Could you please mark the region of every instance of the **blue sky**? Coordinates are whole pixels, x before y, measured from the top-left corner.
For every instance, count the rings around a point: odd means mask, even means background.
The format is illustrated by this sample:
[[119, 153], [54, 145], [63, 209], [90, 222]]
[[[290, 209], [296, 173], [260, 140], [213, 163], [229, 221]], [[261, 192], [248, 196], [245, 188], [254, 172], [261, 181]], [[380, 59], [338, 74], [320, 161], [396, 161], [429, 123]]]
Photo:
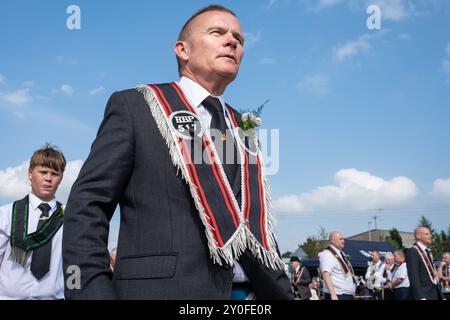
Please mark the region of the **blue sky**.
[[[338, 229], [349, 235], [365, 231], [372, 216], [378, 215], [378, 227], [412, 231], [422, 214], [429, 218], [436, 229], [447, 229], [450, 221], [450, 5], [447, 1], [379, 0], [265, 0], [233, 1], [216, 1], [236, 11], [246, 34], [246, 53], [238, 78], [228, 89], [225, 95], [230, 104], [239, 109], [254, 108], [270, 98], [263, 112], [263, 129], [280, 129], [279, 171], [270, 180], [278, 220], [277, 233], [282, 251], [294, 250], [297, 244], [323, 226], [328, 231]], [[64, 201], [83, 161], [87, 156], [110, 93], [144, 83], [173, 81], [178, 79], [172, 46], [184, 21], [195, 11], [210, 3], [206, 1], [32, 1], [6, 1], [0, 7], [0, 149], [0, 205], [13, 200], [30, 190], [25, 177], [28, 159], [33, 151], [49, 141], [61, 148], [70, 162], [59, 196]], [[372, 3], [381, 8], [381, 30], [368, 30], [366, 9]], [[68, 30], [66, 8], [73, 4], [81, 8], [81, 30]], [[117, 214], [113, 222], [113, 230], [118, 228]]]

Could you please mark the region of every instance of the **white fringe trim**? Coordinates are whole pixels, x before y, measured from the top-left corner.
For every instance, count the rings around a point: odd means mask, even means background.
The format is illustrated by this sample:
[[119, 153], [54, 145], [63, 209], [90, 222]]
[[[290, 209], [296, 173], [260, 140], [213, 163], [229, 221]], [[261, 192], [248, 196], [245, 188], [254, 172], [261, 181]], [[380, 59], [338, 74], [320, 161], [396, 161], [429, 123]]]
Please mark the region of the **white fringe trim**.
[[210, 251], [210, 255], [214, 263], [216, 263], [222, 266], [224, 262], [232, 267], [236, 261], [246, 248], [246, 230], [245, 225], [241, 223], [231, 238], [225, 243], [223, 247], [218, 247], [212, 233], [214, 229], [210, 224], [207, 216], [198, 196], [196, 185], [189, 179], [189, 175], [185, 163], [181, 160], [182, 156], [177, 145], [177, 138], [169, 127], [165, 114], [159, 102], [152, 89], [144, 85], [140, 85], [135, 89], [143, 95], [150, 109], [152, 115], [162, 136], [166, 142], [169, 149], [169, 153], [174, 166], [181, 172], [183, 178], [189, 186], [195, 205], [200, 214], [200, 217], [205, 227], [205, 231]]

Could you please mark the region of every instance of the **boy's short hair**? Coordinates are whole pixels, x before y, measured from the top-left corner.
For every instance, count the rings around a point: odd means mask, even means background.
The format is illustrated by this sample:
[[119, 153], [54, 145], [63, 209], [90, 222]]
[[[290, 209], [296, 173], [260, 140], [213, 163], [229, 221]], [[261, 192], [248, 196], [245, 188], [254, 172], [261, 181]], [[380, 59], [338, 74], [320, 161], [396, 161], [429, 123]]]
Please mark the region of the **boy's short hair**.
[[30, 162], [29, 169], [32, 170], [37, 166], [47, 167], [62, 173], [64, 172], [66, 164], [66, 160], [63, 154], [57, 147], [50, 144], [46, 142], [45, 146], [35, 151], [31, 157]]

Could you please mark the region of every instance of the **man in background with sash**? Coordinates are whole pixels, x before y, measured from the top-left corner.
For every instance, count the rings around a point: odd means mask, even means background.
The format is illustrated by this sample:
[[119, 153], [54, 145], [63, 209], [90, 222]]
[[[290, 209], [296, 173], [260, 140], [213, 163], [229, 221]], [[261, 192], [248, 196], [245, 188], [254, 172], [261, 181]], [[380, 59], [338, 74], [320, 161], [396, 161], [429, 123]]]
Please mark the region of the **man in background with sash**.
[[383, 275], [385, 267], [384, 263], [380, 260], [380, 254], [378, 251], [372, 251], [371, 256], [372, 261], [368, 262], [368, 267], [366, 271], [365, 278], [368, 290], [371, 290], [374, 300], [382, 300], [382, 285]]
[[296, 256], [292, 256], [290, 259], [292, 272], [291, 273], [291, 285], [293, 289], [295, 300], [309, 300], [311, 296], [311, 291], [309, 286], [311, 282], [311, 279], [309, 271], [301, 265], [300, 259]]
[[[250, 116], [243, 117], [226, 103], [224, 93], [227, 86], [236, 78], [244, 52], [244, 35], [236, 15], [225, 7], [213, 5], [200, 10], [186, 22], [174, 47], [181, 79], [176, 83], [142, 85], [137, 88], [114, 93], [109, 100], [97, 137], [69, 197], [64, 225], [63, 258], [65, 266], [78, 265], [81, 271], [81, 288], [66, 288], [66, 299], [231, 299], [234, 266], [239, 262], [243, 273], [233, 282], [248, 286], [258, 299], [293, 299], [292, 294], [273, 232], [274, 221], [270, 205], [271, 199], [257, 138], [247, 132], [237, 129], [255, 126], [258, 121]], [[110, 220], [118, 204], [120, 208], [121, 220], [114, 273], [109, 268], [107, 244]], [[147, 30], [143, 30], [142, 42], [151, 37]], [[153, 30], [156, 35], [161, 30]]]
[[440, 265], [438, 269], [438, 276], [441, 283], [441, 290], [443, 295], [446, 300], [450, 300], [450, 252], [444, 252], [442, 255], [442, 260]]
[[63, 213], [62, 205], [55, 198], [55, 194], [62, 180], [66, 164], [65, 156], [58, 150], [48, 144], [35, 152], [31, 158], [28, 173], [28, 178], [31, 184], [31, 193], [21, 199], [0, 208], [0, 299], [35, 300], [43, 300], [64, 299], [64, 282], [61, 256]]
[[394, 300], [394, 296], [393, 291], [389, 289], [389, 285], [391, 277], [393, 271], [395, 266], [395, 262], [394, 257], [392, 253], [388, 253], [385, 255], [384, 264], [384, 270], [382, 276], [382, 286], [383, 300]]
[[320, 266], [324, 283], [325, 300], [353, 300], [356, 288], [356, 284], [354, 272], [348, 256], [343, 251], [345, 241], [341, 232], [334, 231], [329, 234], [329, 246], [319, 254]]
[[411, 293], [410, 282], [408, 274], [408, 266], [405, 262], [405, 256], [404, 251], [401, 249], [394, 252], [395, 265], [391, 273], [390, 277], [390, 281], [388, 284], [388, 289], [392, 292], [394, 296], [394, 300], [411, 300]]
[[439, 300], [443, 299], [442, 294], [438, 286], [439, 282], [436, 269], [434, 265], [434, 260], [431, 251], [428, 247], [432, 242], [432, 235], [430, 230], [425, 227], [417, 227], [414, 232], [414, 234], [416, 241], [412, 247], [406, 252], [406, 260], [412, 295], [414, 300]]

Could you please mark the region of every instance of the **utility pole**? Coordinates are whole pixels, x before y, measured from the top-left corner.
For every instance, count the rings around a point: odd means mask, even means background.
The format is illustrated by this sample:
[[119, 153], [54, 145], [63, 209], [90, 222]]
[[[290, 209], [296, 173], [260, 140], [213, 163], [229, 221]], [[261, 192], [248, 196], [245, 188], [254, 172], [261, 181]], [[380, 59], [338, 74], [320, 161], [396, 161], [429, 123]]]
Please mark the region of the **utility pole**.
[[371, 236], [371, 226], [372, 222], [370, 221], [368, 222], [369, 230], [369, 241], [372, 241]]

